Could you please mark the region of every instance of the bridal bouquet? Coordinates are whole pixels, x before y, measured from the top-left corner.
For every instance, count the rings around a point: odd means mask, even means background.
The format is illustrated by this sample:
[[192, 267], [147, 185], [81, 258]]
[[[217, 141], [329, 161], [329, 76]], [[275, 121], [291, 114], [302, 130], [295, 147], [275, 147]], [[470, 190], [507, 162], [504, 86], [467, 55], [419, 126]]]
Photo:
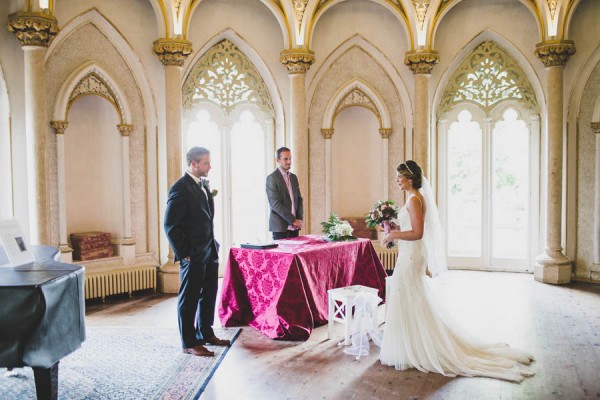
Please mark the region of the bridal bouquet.
[[321, 223], [326, 240], [331, 241], [343, 241], [356, 240], [356, 237], [352, 236], [353, 229], [347, 221], [341, 220], [339, 218], [335, 213], [331, 213], [328, 220]]
[[[382, 225], [385, 235], [389, 233], [394, 225], [393, 221], [398, 215], [398, 210], [394, 201], [386, 200], [387, 201], [379, 200], [369, 212], [365, 219], [367, 227], [373, 229], [378, 225]], [[390, 242], [387, 247], [390, 248], [394, 246], [394, 242]]]

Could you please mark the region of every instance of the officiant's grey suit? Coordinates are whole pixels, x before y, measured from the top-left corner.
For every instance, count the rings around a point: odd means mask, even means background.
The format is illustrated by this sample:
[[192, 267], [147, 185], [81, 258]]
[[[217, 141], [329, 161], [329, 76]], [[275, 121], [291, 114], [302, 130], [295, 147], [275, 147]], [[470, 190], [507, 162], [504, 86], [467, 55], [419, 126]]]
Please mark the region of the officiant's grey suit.
[[298, 180], [296, 174], [290, 173], [290, 181], [294, 198], [295, 216], [291, 211], [292, 202], [283, 176], [278, 167], [274, 172], [269, 175], [266, 180], [266, 192], [270, 207], [269, 228], [270, 232], [286, 232], [296, 219], [300, 220], [304, 220], [303, 211], [303, 200], [300, 192]]

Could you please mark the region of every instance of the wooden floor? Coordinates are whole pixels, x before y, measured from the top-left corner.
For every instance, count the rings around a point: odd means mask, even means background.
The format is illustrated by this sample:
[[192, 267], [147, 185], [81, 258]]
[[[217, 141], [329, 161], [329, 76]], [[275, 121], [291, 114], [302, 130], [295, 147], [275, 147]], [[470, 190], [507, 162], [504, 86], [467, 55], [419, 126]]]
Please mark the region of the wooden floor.
[[[378, 349], [373, 347], [371, 354], [357, 361], [351, 356], [345, 354], [337, 344], [343, 333], [341, 326], [336, 327], [336, 340], [327, 340], [327, 326], [316, 328], [308, 342], [291, 342], [270, 340], [250, 327], [245, 327], [201, 396], [204, 400], [239, 399], [454, 399], [482, 400], [487, 399], [600, 399], [600, 285], [575, 283], [565, 286], [551, 286], [534, 281], [532, 275], [522, 274], [462, 271], [451, 271], [435, 282], [439, 294], [449, 312], [466, 330], [479, 338], [494, 342], [501, 341], [527, 350], [537, 357], [532, 366], [537, 375], [518, 384], [484, 378], [449, 378], [433, 373], [424, 373], [414, 370], [400, 371], [381, 365], [378, 360]], [[106, 304], [89, 304], [87, 311], [87, 326], [96, 325], [158, 327], [177, 329], [176, 297], [165, 295], [147, 295], [128, 299], [109, 299]], [[383, 320], [383, 306], [380, 306], [380, 319]]]

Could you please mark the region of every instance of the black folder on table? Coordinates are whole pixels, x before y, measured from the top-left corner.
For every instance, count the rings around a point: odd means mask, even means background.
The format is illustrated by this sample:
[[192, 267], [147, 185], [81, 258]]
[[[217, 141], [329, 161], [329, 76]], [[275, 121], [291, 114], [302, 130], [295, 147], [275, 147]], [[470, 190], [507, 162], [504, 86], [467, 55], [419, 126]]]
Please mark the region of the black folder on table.
[[241, 243], [241, 248], [250, 249], [268, 249], [278, 247], [278, 243], [266, 243], [262, 244], [258, 243], [243, 243], [242, 245]]

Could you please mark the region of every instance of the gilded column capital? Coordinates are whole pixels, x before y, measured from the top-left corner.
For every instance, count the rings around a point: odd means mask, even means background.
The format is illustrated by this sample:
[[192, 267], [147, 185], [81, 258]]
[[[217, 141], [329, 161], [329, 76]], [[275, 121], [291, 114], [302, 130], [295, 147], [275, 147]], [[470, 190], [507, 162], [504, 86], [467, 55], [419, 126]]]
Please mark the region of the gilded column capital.
[[56, 135], [64, 135], [65, 131], [68, 126], [68, 121], [50, 121], [50, 124]]
[[419, 50], [417, 51], [411, 51], [406, 53], [405, 57], [404, 62], [411, 70], [415, 74], [430, 74], [435, 64], [439, 63], [439, 55], [437, 51], [433, 50]]
[[564, 66], [568, 60], [569, 56], [573, 55], [576, 50], [573, 41], [567, 40], [558, 40], [554, 41], [548, 41], [537, 44], [534, 54], [541, 60], [545, 67], [560, 66]]
[[127, 136], [128, 137], [133, 130], [133, 125], [131, 124], [118, 124], [117, 127], [119, 131], [123, 137]]
[[153, 51], [159, 58], [159, 59], [164, 66], [183, 66], [185, 59], [192, 53], [192, 43], [188, 41], [181, 39], [162, 38], [153, 42]]
[[591, 122], [591, 127], [594, 133], [596, 134], [600, 134], [600, 122]]
[[54, 16], [37, 12], [18, 12], [9, 15], [8, 30], [14, 33], [22, 46], [33, 46], [48, 47], [53, 39], [59, 31], [57, 19]]
[[392, 133], [392, 129], [390, 128], [382, 128], [378, 130], [383, 140], [384, 139], [389, 139]]
[[314, 52], [310, 50], [294, 49], [285, 50], [280, 53], [280, 61], [287, 69], [290, 74], [295, 74], [306, 73], [315, 60]]
[[331, 128], [332, 129], [326, 128], [322, 128], [321, 130], [322, 136], [323, 134], [324, 139], [331, 139], [332, 136], [335, 130]]

